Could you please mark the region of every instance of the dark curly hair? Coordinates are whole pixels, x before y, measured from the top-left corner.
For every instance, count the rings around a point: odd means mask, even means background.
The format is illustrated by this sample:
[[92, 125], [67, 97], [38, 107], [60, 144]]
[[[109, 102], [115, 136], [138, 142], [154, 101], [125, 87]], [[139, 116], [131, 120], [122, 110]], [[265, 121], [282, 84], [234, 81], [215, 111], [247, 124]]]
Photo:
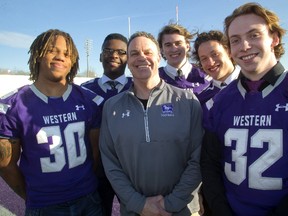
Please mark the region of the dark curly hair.
[[[227, 38], [225, 35], [225, 34], [218, 30], [212, 30], [208, 32], [197, 33], [197, 37], [195, 41], [194, 42], [192, 54], [192, 58], [198, 66], [202, 67], [200, 60], [198, 51], [201, 44], [205, 42], [212, 41], [216, 41], [223, 46], [225, 50], [229, 53], [229, 47]], [[234, 63], [233, 59], [231, 57], [231, 61]]]

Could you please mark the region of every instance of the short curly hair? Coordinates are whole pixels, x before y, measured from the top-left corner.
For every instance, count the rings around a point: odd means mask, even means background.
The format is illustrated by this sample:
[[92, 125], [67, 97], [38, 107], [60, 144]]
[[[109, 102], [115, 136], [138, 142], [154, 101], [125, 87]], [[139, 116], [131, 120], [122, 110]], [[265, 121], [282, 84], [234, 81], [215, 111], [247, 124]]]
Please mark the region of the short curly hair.
[[[192, 54], [192, 58], [195, 62], [195, 63], [201, 67], [202, 67], [200, 60], [199, 53], [198, 53], [200, 45], [205, 42], [212, 41], [216, 41], [223, 46], [225, 50], [229, 53], [229, 49], [228, 40], [225, 34], [222, 32], [218, 30], [211, 30], [208, 32], [197, 33], [197, 37], [195, 41], [194, 42]], [[231, 61], [235, 64], [232, 58], [231, 57]]]
[[30, 70], [30, 80], [35, 81], [38, 79], [39, 75], [39, 58], [44, 57], [49, 49], [49, 45], [59, 36], [63, 36], [65, 38], [67, 46], [68, 52], [70, 53], [72, 66], [70, 71], [66, 78], [67, 82], [69, 83], [73, 83], [73, 80], [77, 73], [79, 68], [79, 56], [78, 51], [75, 45], [71, 36], [67, 33], [63, 31], [56, 29], [50, 29], [45, 32], [41, 33], [33, 42], [28, 53], [30, 53], [30, 57], [28, 62]]

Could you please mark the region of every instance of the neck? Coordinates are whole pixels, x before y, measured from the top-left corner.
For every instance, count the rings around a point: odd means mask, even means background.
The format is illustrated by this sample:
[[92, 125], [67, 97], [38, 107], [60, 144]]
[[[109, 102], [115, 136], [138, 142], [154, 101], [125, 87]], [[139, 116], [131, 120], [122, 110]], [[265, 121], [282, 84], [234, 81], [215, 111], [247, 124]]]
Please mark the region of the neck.
[[[264, 71], [264, 67], [261, 65], [257, 68], [252, 71], [250, 70], [246, 70], [242, 68], [241, 67], [241, 71], [244, 75], [246, 77], [252, 81], [256, 81], [259, 80], [267, 74], [277, 63], [277, 61], [275, 57], [274, 59], [270, 61], [267, 65], [264, 65], [266, 69]], [[262, 66], [263, 68], [260, 67]]]
[[61, 97], [67, 89], [68, 85], [68, 83], [67, 82], [63, 83], [57, 82], [45, 82], [45, 84], [44, 85], [41, 81], [37, 80], [34, 84], [37, 89], [42, 93], [47, 96], [52, 97]]
[[235, 67], [233, 64], [232, 66], [228, 68], [228, 71], [230, 72], [226, 73], [226, 75], [220, 78], [219, 81], [223, 82], [232, 74], [235, 69]]
[[141, 80], [134, 80], [134, 92], [137, 97], [143, 99], [148, 99], [150, 94], [153, 89], [161, 84], [161, 80], [159, 76], [159, 79], [157, 79], [149, 80], [148, 82], [144, 82]]
[[186, 63], [187, 62], [187, 58], [185, 57], [182, 61], [176, 64], [177, 63], [173, 64], [168, 63], [169, 65], [177, 69], [179, 69], [183, 67]]
[[124, 72], [120, 74], [115, 72], [109, 72], [111, 73], [107, 72], [104, 72], [104, 76], [105, 75], [112, 80], [114, 80], [123, 75], [124, 73]]

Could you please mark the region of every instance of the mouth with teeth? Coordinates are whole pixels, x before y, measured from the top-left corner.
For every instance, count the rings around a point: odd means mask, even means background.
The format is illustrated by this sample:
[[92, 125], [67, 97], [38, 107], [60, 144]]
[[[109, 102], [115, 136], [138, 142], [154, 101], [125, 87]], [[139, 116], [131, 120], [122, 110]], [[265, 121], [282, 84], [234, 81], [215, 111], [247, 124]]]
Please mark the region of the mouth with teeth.
[[252, 59], [258, 55], [256, 54], [251, 54], [249, 55], [248, 55], [240, 57], [240, 59], [244, 61], [248, 61]]
[[141, 65], [137, 66], [137, 68], [148, 68], [150, 66], [148, 65]]
[[214, 66], [208, 69], [210, 73], [215, 73], [219, 71], [220, 65], [214, 65]]
[[180, 53], [176, 53], [168, 55], [172, 58], [176, 58], [180, 56]]

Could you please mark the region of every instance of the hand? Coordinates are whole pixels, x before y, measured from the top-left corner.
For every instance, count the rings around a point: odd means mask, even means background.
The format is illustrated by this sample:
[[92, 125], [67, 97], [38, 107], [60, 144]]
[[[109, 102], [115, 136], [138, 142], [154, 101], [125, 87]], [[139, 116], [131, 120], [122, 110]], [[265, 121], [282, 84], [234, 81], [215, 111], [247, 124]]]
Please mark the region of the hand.
[[200, 216], [204, 214], [205, 211], [203, 203], [203, 197], [201, 193], [198, 193], [199, 198], [199, 202], [200, 210], [199, 209], [198, 213]]
[[157, 195], [159, 196], [150, 197], [146, 198], [146, 201], [143, 209], [141, 213], [142, 216], [171, 216], [172, 214], [166, 211], [165, 212], [164, 205], [164, 197], [161, 195]]

